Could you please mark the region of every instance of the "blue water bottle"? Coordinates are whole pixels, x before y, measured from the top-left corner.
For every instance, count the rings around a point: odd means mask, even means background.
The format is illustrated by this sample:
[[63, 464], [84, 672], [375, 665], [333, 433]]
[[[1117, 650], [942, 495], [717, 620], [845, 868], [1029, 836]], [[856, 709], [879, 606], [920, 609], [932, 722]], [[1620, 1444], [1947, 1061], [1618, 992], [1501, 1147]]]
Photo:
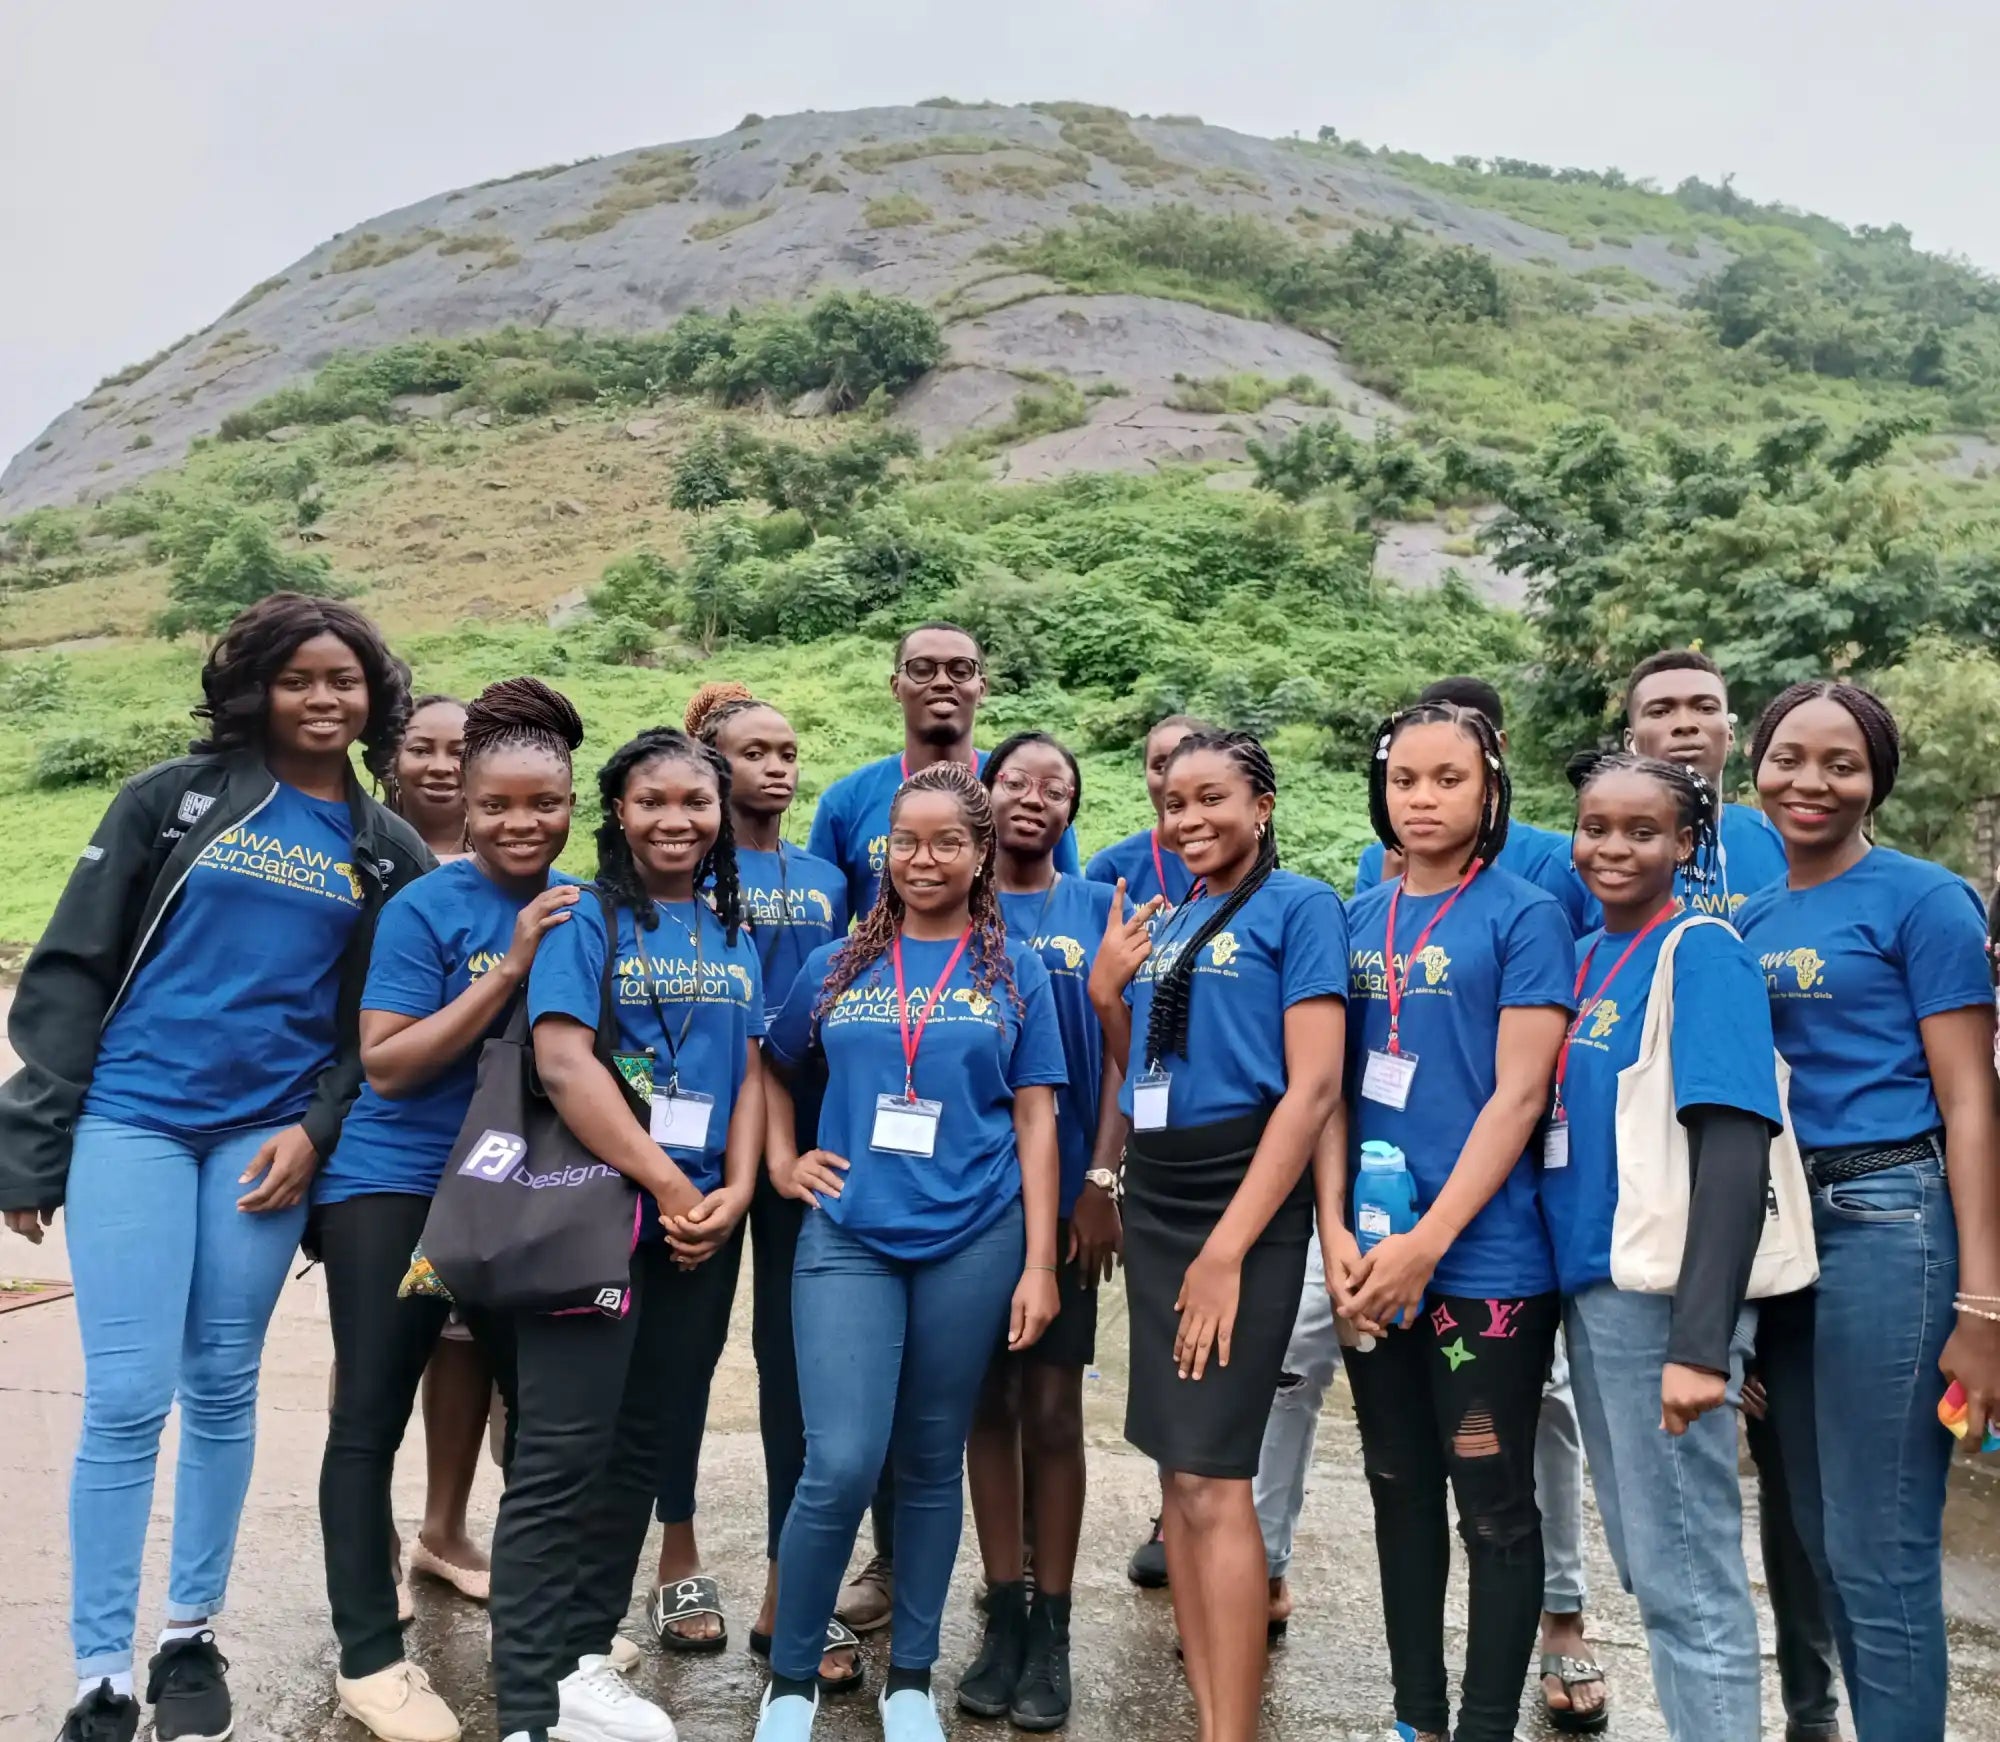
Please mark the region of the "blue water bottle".
[[[1416, 1184], [1399, 1147], [1386, 1141], [1372, 1140], [1362, 1143], [1359, 1174], [1355, 1189], [1357, 1243], [1363, 1255], [1390, 1235], [1406, 1233], [1415, 1227], [1418, 1218]], [[1407, 1310], [1393, 1322], [1406, 1328], [1413, 1320]]]

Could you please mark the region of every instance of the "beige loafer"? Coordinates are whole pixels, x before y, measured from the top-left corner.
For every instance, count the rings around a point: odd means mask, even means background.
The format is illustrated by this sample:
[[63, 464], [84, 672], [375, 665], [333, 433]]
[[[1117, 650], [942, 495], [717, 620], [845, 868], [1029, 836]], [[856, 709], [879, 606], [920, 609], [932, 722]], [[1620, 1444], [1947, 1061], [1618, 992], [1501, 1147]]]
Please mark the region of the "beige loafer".
[[443, 1700], [433, 1691], [425, 1671], [404, 1660], [370, 1676], [352, 1679], [336, 1676], [338, 1706], [383, 1742], [457, 1742], [462, 1730], [458, 1720]]
[[410, 1551], [410, 1570], [450, 1585], [468, 1600], [484, 1604], [490, 1599], [490, 1570], [459, 1567], [431, 1551], [419, 1537]]

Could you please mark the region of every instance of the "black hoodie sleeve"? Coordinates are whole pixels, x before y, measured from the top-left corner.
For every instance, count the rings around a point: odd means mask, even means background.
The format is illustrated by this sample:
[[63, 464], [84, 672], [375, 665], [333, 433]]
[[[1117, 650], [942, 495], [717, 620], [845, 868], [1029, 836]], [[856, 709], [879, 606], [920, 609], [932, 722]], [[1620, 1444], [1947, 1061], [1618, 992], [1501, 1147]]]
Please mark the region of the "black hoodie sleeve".
[[1764, 1225], [1769, 1173], [1770, 1124], [1762, 1117], [1725, 1107], [1705, 1105], [1684, 1110], [1692, 1175], [1689, 1218], [1679, 1282], [1675, 1291], [1665, 1361], [1726, 1375], [1729, 1371], [1731, 1341]]
[[170, 764], [135, 777], [121, 788], [74, 867], [47, 927], [24, 968], [11, 1008], [7, 1033], [22, 1068], [0, 1088], [0, 1209], [51, 1209], [62, 1203], [74, 1124], [94, 1069], [100, 1033], [124, 979], [156, 873], [156, 847], [169, 809], [187, 785]]

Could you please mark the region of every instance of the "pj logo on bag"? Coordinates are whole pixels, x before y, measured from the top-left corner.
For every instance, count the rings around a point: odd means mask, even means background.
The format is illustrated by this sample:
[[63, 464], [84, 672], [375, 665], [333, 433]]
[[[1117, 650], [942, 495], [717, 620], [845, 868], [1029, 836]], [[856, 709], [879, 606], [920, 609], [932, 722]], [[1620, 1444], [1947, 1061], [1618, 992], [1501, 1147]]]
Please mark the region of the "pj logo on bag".
[[459, 1167], [460, 1174], [490, 1181], [506, 1181], [522, 1160], [527, 1150], [526, 1140], [517, 1134], [487, 1129], [481, 1135]]

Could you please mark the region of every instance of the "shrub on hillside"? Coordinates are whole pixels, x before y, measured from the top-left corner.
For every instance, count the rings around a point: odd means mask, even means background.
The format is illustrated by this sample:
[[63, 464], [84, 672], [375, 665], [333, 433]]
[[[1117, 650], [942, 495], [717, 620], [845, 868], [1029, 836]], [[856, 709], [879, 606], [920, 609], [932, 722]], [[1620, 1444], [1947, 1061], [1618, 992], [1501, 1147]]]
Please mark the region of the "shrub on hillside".
[[81, 549], [82, 533], [75, 517], [63, 510], [51, 507], [29, 509], [0, 528], [0, 561], [38, 563], [77, 553]]
[[672, 567], [652, 551], [641, 550], [613, 560], [602, 572], [599, 583], [586, 597], [593, 615], [605, 622], [622, 617], [653, 625], [672, 622], [677, 577]]
[[669, 496], [671, 507], [686, 512], [704, 512], [740, 498], [743, 493], [736, 481], [727, 446], [718, 431], [711, 428], [702, 430], [674, 464]]
[[311, 596], [340, 597], [348, 590], [337, 582], [326, 559], [316, 553], [282, 550], [267, 523], [252, 514], [237, 511], [200, 552], [177, 559], [168, 588], [169, 605], [157, 620], [158, 633], [171, 639], [192, 630], [216, 634], [243, 609], [274, 593], [290, 591]]
[[10, 718], [52, 712], [69, 704], [73, 691], [73, 672], [67, 657], [59, 654], [43, 659], [26, 659], [10, 662], [0, 669], [0, 717]]
[[129, 721], [45, 740], [37, 746], [29, 777], [32, 785], [44, 789], [119, 781], [161, 761], [186, 754], [191, 738], [188, 724], [184, 721]]

